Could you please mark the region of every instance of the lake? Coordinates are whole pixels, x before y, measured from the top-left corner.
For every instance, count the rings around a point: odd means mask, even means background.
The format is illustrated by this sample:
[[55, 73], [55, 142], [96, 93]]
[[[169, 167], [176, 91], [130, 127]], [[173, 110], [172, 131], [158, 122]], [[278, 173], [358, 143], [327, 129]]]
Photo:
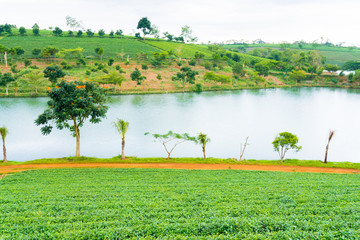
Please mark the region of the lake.
[[[291, 88], [287, 89], [270, 89], [193, 93], [146, 95], [111, 96], [107, 118], [98, 124], [86, 123], [81, 130], [81, 156], [112, 157], [121, 154], [121, 138], [112, 124], [118, 117], [131, 122], [126, 137], [126, 147], [125, 152], [127, 156], [148, 157], [167, 157], [162, 145], [154, 140], [150, 135], [144, 137], [144, 132], [157, 133], [165, 133], [169, 130], [181, 133], [185, 132], [195, 135], [201, 132], [208, 134], [211, 140], [207, 147], [207, 157], [239, 158], [240, 146], [249, 135], [249, 144], [244, 155], [244, 159], [278, 159], [278, 154], [273, 151], [272, 142], [279, 132], [286, 131], [296, 134], [303, 149], [297, 153], [288, 151], [286, 158], [317, 160], [323, 159], [330, 128], [335, 130], [335, 136], [330, 144], [328, 161], [343, 161], [360, 162], [360, 90], [355, 90], [324, 88]], [[2, 98], [0, 102], [0, 126], [4, 125], [10, 130], [6, 140], [8, 160], [23, 161], [44, 158], [75, 156], [75, 140], [67, 129], [60, 131], [55, 129], [49, 136], [41, 136], [40, 127], [34, 125], [34, 121], [47, 107], [48, 98], [22, 98], [10, 99]], [[176, 147], [171, 157], [202, 157], [201, 146], [186, 142]]]

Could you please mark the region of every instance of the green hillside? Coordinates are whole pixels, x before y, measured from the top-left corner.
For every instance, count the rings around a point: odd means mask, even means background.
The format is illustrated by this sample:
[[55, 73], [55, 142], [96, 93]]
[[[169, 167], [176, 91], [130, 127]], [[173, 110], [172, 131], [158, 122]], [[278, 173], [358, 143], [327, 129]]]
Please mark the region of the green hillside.
[[210, 58], [212, 54], [212, 53], [207, 47], [199, 45], [191, 44], [186, 44], [178, 42], [173, 42], [161, 40], [145, 40], [147, 41], [142, 41], [148, 44], [164, 51], [174, 51], [174, 53], [184, 58], [193, 58], [195, 53], [198, 52], [205, 54], [205, 58]]
[[83, 56], [95, 56], [94, 48], [102, 46], [104, 50], [104, 57], [116, 57], [118, 53], [126, 53], [133, 57], [136, 53], [147, 52], [145, 53], [158, 52], [162, 51], [153, 46], [144, 43], [136, 39], [124, 38], [111, 38], [89, 37], [65, 37], [43, 36], [8, 36], [0, 39], [0, 44], [1, 44], [9, 48], [19, 46], [23, 47], [25, 50], [25, 57], [31, 57], [31, 52], [34, 48], [38, 48], [42, 49], [48, 46], [52, 46], [56, 47], [60, 49], [63, 48], [67, 49], [80, 47], [85, 49], [84, 50]]
[[[360, 48], [352, 47], [345, 47], [331, 46], [316, 44], [302, 44], [300, 49], [299, 44], [286, 44], [286, 48], [306, 51], [311, 50], [316, 50], [320, 51], [320, 53], [326, 57], [327, 61], [326, 63], [332, 64], [336, 64], [341, 67], [346, 61], [356, 60], [360, 60]], [[283, 49], [285, 45], [279, 44], [249, 44], [245, 46], [247, 52], [251, 51], [256, 48], [264, 48]], [[230, 44], [228, 45], [224, 45], [224, 48], [231, 50], [239, 50], [245, 45], [237, 44]]]
[[[61, 49], [72, 49], [80, 47], [84, 49], [83, 55], [86, 57], [92, 57], [96, 56], [94, 49], [101, 46], [104, 50], [104, 58], [115, 58], [122, 54], [129, 55], [132, 57], [139, 53], [145, 53], [150, 54], [155, 52], [170, 51], [181, 57], [186, 59], [193, 58], [196, 52], [203, 53], [206, 59], [211, 59], [214, 52], [210, 51], [207, 46], [192, 44], [187, 44], [180, 42], [175, 42], [158, 39], [153, 39], [149, 38], [145, 40], [136, 38], [129, 36], [116, 36], [111, 37], [107, 35], [100, 37], [96, 34], [92, 37], [88, 37], [85, 33], [82, 37], [68, 36], [68, 33], [64, 32], [62, 36], [53, 36], [52, 32], [48, 30], [40, 30], [40, 36], [35, 36], [31, 34], [31, 30], [27, 30], [27, 34], [24, 36], [19, 35], [15, 29], [12, 35], [6, 36], [0, 36], [0, 44], [8, 48], [20, 46], [25, 49], [25, 54], [22, 56], [26, 58], [32, 57], [31, 52], [34, 48], [44, 49], [49, 46], [52, 46]], [[238, 53], [243, 59], [249, 62], [254, 59], [258, 61], [264, 60], [264, 59], [241, 53]]]

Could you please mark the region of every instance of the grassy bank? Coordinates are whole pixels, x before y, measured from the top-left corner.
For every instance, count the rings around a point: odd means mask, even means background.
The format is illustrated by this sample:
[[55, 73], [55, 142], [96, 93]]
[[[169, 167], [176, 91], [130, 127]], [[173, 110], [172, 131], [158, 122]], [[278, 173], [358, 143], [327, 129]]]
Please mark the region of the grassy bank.
[[124, 160], [121, 160], [119, 155], [118, 157], [108, 158], [81, 157], [79, 158], [74, 157], [56, 158], [50, 158], [33, 160], [22, 162], [16, 162], [0, 163], [0, 166], [8, 165], [23, 164], [46, 164], [69, 163], [190, 163], [219, 164], [242, 165], [264, 165], [287, 166], [293, 166], [316, 167], [335, 168], [339, 168], [360, 169], [360, 163], [344, 162], [329, 162], [325, 165], [322, 161], [316, 160], [309, 160], [287, 159], [284, 160], [282, 164], [280, 160], [246, 160], [238, 161], [235, 159], [207, 158], [207, 161], [202, 158], [172, 158], [168, 160], [165, 158], [144, 158], [128, 157]]
[[218, 170], [214, 171], [151, 169], [55, 169], [49, 170], [28, 171], [7, 176], [0, 180], [0, 239], [7, 239], [183, 239], [360, 239], [359, 211], [360, 205], [359, 189], [360, 176], [328, 174]]

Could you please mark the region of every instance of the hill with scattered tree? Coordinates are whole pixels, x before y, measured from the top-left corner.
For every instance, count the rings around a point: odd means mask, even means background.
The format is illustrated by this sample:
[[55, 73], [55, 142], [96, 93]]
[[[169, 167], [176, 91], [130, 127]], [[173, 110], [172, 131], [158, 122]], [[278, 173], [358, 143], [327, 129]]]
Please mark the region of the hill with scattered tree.
[[[110, 94], [166, 93], [171, 92], [229, 90], [239, 89], [302, 86], [332, 86], [350, 88], [358, 88], [360, 84], [360, 64], [356, 55], [360, 50], [356, 48], [348, 48], [326, 44], [309, 44], [305, 43], [289, 44], [267, 44], [262, 42], [256, 44], [204, 45], [194, 44], [195, 39], [189, 26], [182, 27], [182, 34], [177, 37], [165, 31], [163, 39], [154, 25], [146, 18], [141, 18], [138, 24], [139, 32], [132, 36], [124, 36], [121, 29], [107, 33], [102, 29], [96, 32], [69, 25], [73, 30], [64, 31], [58, 27], [48, 30], [40, 30], [36, 23], [32, 29], [18, 28], [10, 24], [0, 25], [0, 96], [46, 96], [48, 86], [54, 86], [60, 81], [75, 81], [79, 80], [96, 82]], [[349, 75], [334, 73], [341, 68], [337, 65], [328, 63], [335, 60], [343, 64], [343, 70], [354, 70]], [[329, 53], [342, 56], [332, 60]], [[354, 53], [353, 58], [345, 57], [345, 53]]]
[[254, 49], [262, 49], [267, 51], [267, 49], [283, 51], [287, 49], [292, 49], [302, 51], [317, 50], [322, 55], [326, 58], [326, 63], [338, 65], [339, 67], [343, 66], [346, 62], [351, 61], [356, 61], [360, 60], [360, 48], [352, 46], [348, 47], [344, 47], [327, 42], [322, 44], [318, 43], [310, 43], [300, 42], [291, 44], [290, 43], [274, 44], [269, 44], [265, 43], [255, 44], [248, 44], [244, 43], [240, 44], [227, 44], [222, 46], [226, 49], [246, 53], [257, 56], [264, 56], [261, 52], [260, 54]]

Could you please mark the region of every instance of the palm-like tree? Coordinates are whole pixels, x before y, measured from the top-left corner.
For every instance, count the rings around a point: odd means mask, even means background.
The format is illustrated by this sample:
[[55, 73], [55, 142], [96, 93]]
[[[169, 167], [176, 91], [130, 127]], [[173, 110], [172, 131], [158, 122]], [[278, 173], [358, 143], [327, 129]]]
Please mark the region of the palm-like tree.
[[[124, 82], [124, 77], [121, 75], [116, 71], [112, 71], [110, 72], [103, 78], [106, 79], [110, 82], [116, 84], [119, 86], [120, 90], [121, 93], [121, 88], [123, 80]], [[116, 92], [116, 85], [114, 87], [114, 92]]]
[[117, 120], [118, 121], [114, 122], [114, 125], [117, 129], [119, 133], [122, 137], [122, 150], [121, 159], [125, 159], [124, 148], [125, 150], [125, 136], [129, 126], [129, 122], [125, 121], [121, 119], [117, 119]]
[[210, 138], [207, 137], [207, 135], [201, 132], [200, 132], [198, 136], [197, 137], [197, 142], [202, 145], [202, 149], [204, 157], [204, 160], [206, 160], [206, 153], [205, 151], [206, 145], [209, 141], [210, 143]]
[[0, 133], [3, 143], [3, 162], [7, 162], [6, 152], [5, 139], [8, 133], [8, 129], [6, 127], [2, 127], [1, 129], [0, 127]]
[[44, 74], [39, 70], [34, 70], [32, 71], [26, 75], [27, 80], [28, 78], [28, 83], [32, 84], [35, 88], [35, 94], [38, 94], [38, 88], [43, 85], [44, 85], [46, 80], [44, 78]]
[[326, 147], [325, 156], [324, 163], [327, 163], [327, 159], [329, 144], [334, 135], [335, 131], [334, 130], [330, 130], [329, 135], [328, 142]]

